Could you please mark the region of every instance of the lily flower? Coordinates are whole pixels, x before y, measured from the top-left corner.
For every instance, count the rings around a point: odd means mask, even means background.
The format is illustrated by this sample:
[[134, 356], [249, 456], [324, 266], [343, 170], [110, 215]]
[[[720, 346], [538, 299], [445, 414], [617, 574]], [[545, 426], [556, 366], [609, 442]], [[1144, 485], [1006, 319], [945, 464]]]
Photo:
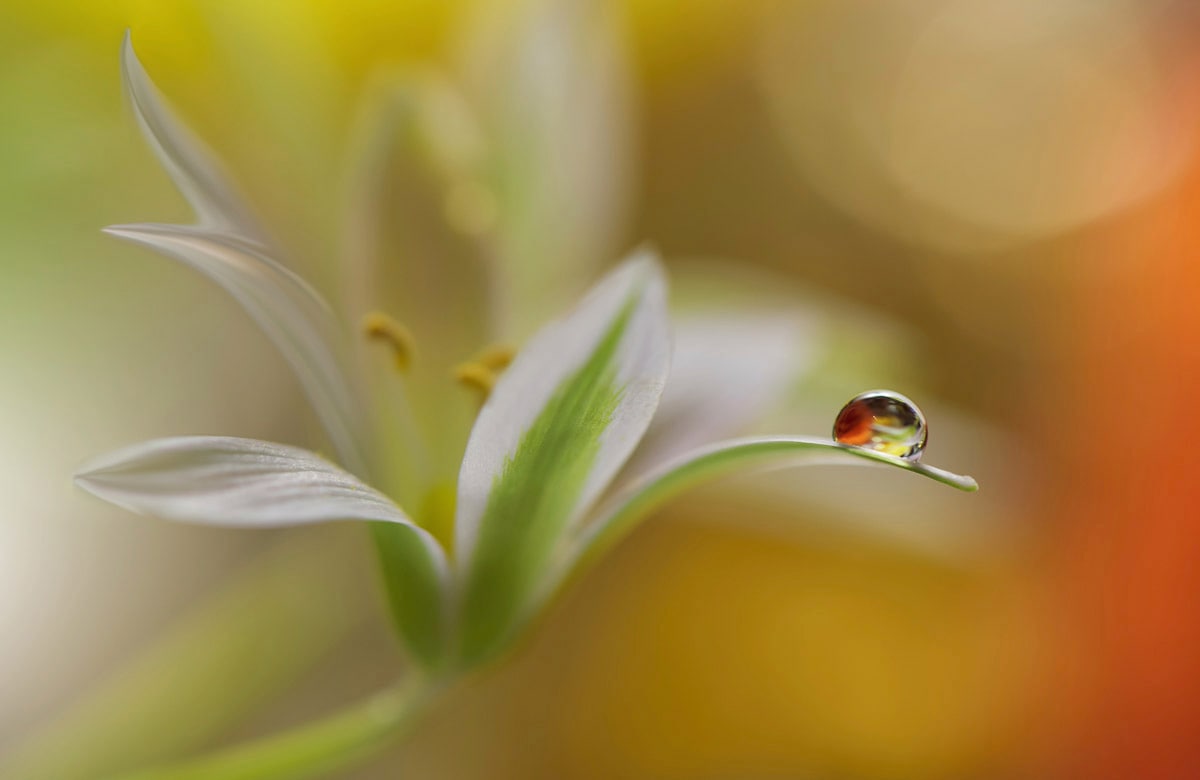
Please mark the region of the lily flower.
[[[564, 315], [535, 332], [517, 351], [478, 344], [476, 355], [428, 354], [421, 344], [450, 348], [429, 311], [418, 313], [425, 330], [412, 333], [390, 314], [352, 309], [339, 318], [319, 294], [279, 259], [280, 252], [253, 219], [208, 152], [169, 111], [137, 59], [127, 36], [122, 53], [123, 78], [137, 120], [159, 159], [198, 217], [197, 225], [138, 224], [109, 227], [106, 232], [182, 262], [228, 291], [279, 349], [299, 380], [332, 446], [332, 459], [292, 446], [225, 436], [187, 436], [152, 440], [117, 450], [84, 466], [75, 478], [80, 487], [128, 510], [172, 521], [257, 529], [331, 521], [366, 521], [375, 539], [395, 627], [412, 659], [431, 679], [448, 680], [499, 657], [558, 593], [663, 502], [690, 487], [738, 469], [825, 463], [883, 463], [965, 490], [977, 489], [974, 480], [887, 453], [815, 437], [785, 435], [713, 441], [754, 409], [735, 408], [739, 400], [755, 402], [755, 381], [775, 370], [772, 347], [732, 356], [730, 366], [710, 366], [701, 378], [685, 374], [680, 392], [666, 392], [672, 349], [665, 273], [653, 250], [639, 249], [605, 276]], [[377, 350], [365, 360], [345, 332], [358, 319], [370, 339], [384, 342], [393, 357], [381, 382]], [[425, 359], [439, 369], [415, 378], [405, 368]], [[448, 491], [438, 469], [450, 454], [455, 464]], [[449, 404], [456, 380], [476, 392]], [[417, 479], [391, 473], [406, 467], [435, 474]], [[368, 399], [387, 395], [387, 413]], [[469, 435], [459, 423], [467, 409]]]
[[[152, 248], [197, 270], [227, 290], [276, 344], [294, 370], [335, 448], [339, 465], [296, 447], [229, 437], [189, 437], [154, 440], [113, 452], [85, 466], [76, 479], [83, 488], [115, 504], [164, 519], [235, 527], [266, 528], [336, 520], [372, 521], [385, 563], [398, 629], [415, 658], [425, 665], [472, 664], [494, 656], [575, 569], [614, 543], [660, 502], [699, 481], [748, 466], [860, 460], [882, 462], [965, 489], [974, 489], [973, 480], [876, 451], [808, 437], [778, 436], [730, 440], [663, 457], [642, 473], [617, 476], [648, 430], [666, 385], [671, 350], [664, 274], [652, 251], [641, 250], [599, 282], [575, 308], [537, 333], [498, 376], [478, 379], [493, 384], [473, 425], [458, 474], [452, 544], [437, 539], [400, 506], [355, 476], [366, 472], [363, 422], [337, 320], [316, 291], [273, 257], [270, 246], [208, 154], [165, 107], [127, 40], [122, 53], [125, 84], [138, 120], [161, 161], [200, 218], [197, 226], [146, 224], [109, 227], [108, 233]], [[688, 434], [688, 415], [672, 421], [676, 433], [658, 432], [657, 449], [671, 451], [669, 438]], [[387, 332], [392, 323], [374, 324], [405, 358], [407, 336]], [[691, 417], [701, 425], [712, 411], [703, 408]]]

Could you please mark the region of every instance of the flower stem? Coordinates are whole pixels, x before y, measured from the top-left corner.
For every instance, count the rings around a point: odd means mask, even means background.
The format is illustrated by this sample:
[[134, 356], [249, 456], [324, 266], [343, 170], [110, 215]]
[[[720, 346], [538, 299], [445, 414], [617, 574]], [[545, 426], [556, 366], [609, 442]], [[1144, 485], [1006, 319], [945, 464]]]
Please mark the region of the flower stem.
[[447, 689], [444, 680], [416, 679], [384, 690], [336, 714], [290, 731], [181, 762], [147, 769], [120, 776], [119, 780], [292, 780], [320, 777], [363, 761], [411, 731]]

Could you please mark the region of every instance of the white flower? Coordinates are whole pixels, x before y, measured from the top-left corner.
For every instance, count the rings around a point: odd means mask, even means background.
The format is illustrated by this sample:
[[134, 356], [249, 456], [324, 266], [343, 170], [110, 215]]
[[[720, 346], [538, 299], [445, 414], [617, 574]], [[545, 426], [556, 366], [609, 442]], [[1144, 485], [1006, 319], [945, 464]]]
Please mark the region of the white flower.
[[[108, 232], [165, 254], [198, 270], [231, 293], [278, 347], [294, 370], [333, 445], [339, 466], [303, 449], [241, 438], [187, 437], [154, 440], [116, 451], [83, 467], [76, 482], [95, 495], [134, 511], [177, 521], [258, 529], [336, 520], [369, 520], [379, 549], [396, 625], [413, 657], [426, 668], [447, 671], [477, 665], [501, 652], [567, 579], [615, 543], [658, 503], [698, 482], [741, 467], [819, 462], [883, 462], [971, 491], [975, 481], [917, 463], [809, 437], [783, 436], [714, 441], [745, 421], [750, 405], [769, 394], [790, 344], [778, 321], [722, 331], [741, 340], [725, 365], [683, 360], [689, 372], [681, 392], [664, 395], [671, 353], [664, 274], [652, 251], [640, 250], [605, 277], [571, 310], [533, 335], [506, 368], [486, 357], [469, 364], [488, 393], [464, 443], [455, 421], [474, 399], [446, 402], [455, 391], [445, 370], [381, 384], [360, 371], [338, 318], [316, 292], [275, 258], [277, 254], [205, 151], [163, 106], [127, 40], [122, 57], [126, 86], [139, 122], [164, 165], [199, 217], [197, 226], [139, 224], [108, 228]], [[428, 501], [441, 483], [438, 452], [454, 454], [453, 534], [430, 532], [447, 508], [415, 515], [362, 480], [400, 485], [401, 503]], [[366, 401], [363, 387], [391, 391], [408, 387], [408, 399], [384, 415]], [[412, 357], [408, 334], [387, 319], [372, 324], [406, 359]], [[432, 310], [461, 311], [445, 301], [446, 289], [426, 287], [419, 294], [436, 298]], [[449, 344], [427, 312], [420, 317], [430, 343]], [[419, 478], [387, 477], [398, 462], [433, 474]], [[431, 362], [444, 368], [468, 356], [442, 354]], [[472, 330], [450, 320], [443, 328], [457, 336]], [[405, 458], [384, 456], [402, 438]]]

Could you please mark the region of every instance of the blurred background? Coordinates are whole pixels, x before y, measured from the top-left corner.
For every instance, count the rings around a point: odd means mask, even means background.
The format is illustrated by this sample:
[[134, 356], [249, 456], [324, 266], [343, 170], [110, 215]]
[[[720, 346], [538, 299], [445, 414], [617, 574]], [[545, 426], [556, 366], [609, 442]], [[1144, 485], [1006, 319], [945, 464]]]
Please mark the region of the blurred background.
[[190, 221], [189, 211], [140, 138], [120, 91], [118, 44], [128, 27], [148, 70], [182, 116], [217, 151], [299, 270], [333, 295], [360, 124], [381, 74], [433, 73], [462, 94], [494, 149], [518, 142], [507, 189], [466, 198], [468, 216], [499, 209], [509, 282], [531, 302], [514, 319], [536, 323], [637, 242], [653, 241], [669, 261], [678, 309], [773, 305], [805, 318], [805, 373], [763, 429], [825, 435], [843, 401], [866, 388], [889, 387], [915, 398], [931, 420], [926, 462], [978, 477], [982, 491], [968, 496], [892, 471], [796, 470], [727, 481], [671, 504], [572, 591], [519, 653], [457, 695], [409, 741], [353, 777], [558, 778], [1190, 778], [1200, 776], [1200, 483], [1191, 472], [1200, 388], [1200, 173], [1195, 156], [1200, 117], [1200, 13], [1192, 3], [1161, 0], [720, 0], [307, 2], [49, 2], [0, 7], [0, 777], [88, 778], [294, 726], [369, 693], [402, 673], [361, 527], [242, 533], [161, 524], [102, 505], [73, 489], [69, 475], [89, 456], [149, 437], [206, 432], [312, 444], [314, 425], [288, 369], [235, 304], [186, 269], [100, 235], [102, 225], [134, 221]]

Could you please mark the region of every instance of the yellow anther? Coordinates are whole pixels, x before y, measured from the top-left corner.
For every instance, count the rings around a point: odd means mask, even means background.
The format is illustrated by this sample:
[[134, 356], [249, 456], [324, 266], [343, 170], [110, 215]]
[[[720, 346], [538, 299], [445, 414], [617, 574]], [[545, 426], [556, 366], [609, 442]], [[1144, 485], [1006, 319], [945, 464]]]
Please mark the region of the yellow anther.
[[409, 369], [415, 354], [415, 344], [412, 334], [405, 326], [383, 313], [375, 311], [366, 315], [361, 323], [362, 330], [368, 338], [385, 342], [391, 348], [397, 366], [401, 371]]
[[516, 353], [515, 349], [509, 345], [497, 344], [485, 348], [469, 361], [458, 365], [454, 370], [454, 377], [459, 383], [477, 390], [485, 400], [488, 397], [500, 374], [507, 368], [514, 358]]
[[495, 344], [482, 351], [474, 358], [472, 362], [479, 364], [496, 373], [502, 372], [509, 366], [515, 357], [517, 351], [512, 346], [504, 344]]
[[477, 389], [485, 399], [490, 393], [497, 379], [496, 373], [480, 363], [469, 362], [458, 365], [454, 371], [454, 376], [457, 381], [465, 386]]

